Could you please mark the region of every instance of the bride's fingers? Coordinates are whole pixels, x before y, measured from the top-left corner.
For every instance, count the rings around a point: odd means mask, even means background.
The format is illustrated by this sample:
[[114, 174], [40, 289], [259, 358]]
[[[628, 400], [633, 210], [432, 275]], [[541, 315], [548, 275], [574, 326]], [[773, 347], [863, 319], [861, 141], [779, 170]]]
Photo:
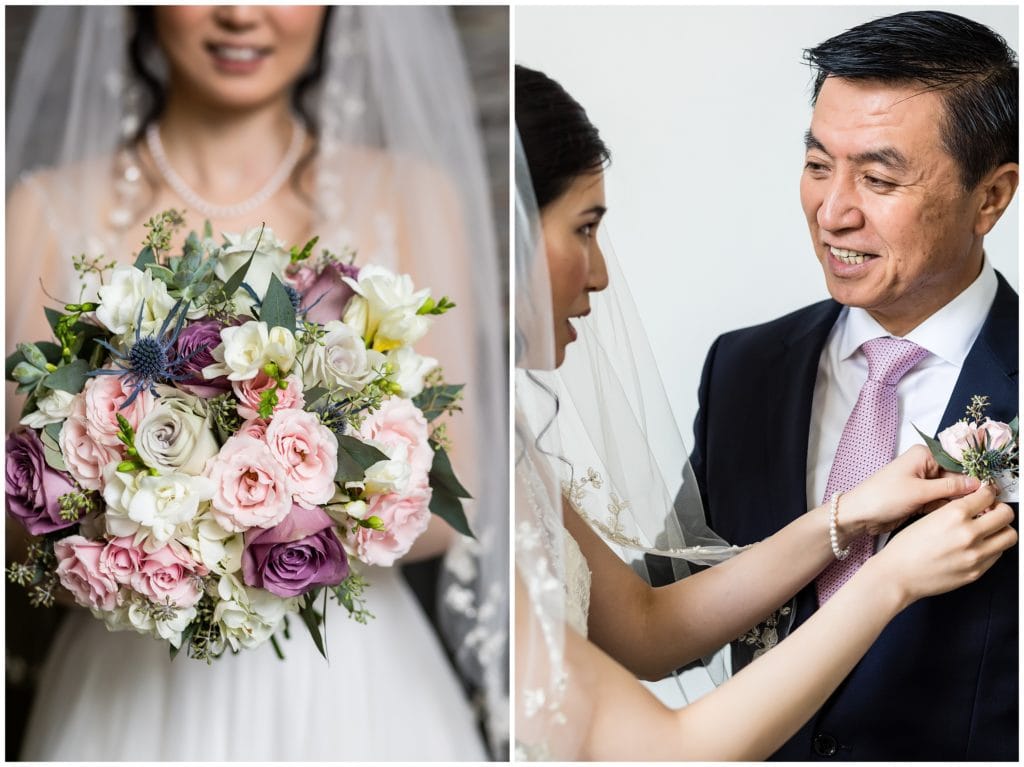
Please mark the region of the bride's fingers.
[[[914, 490], [916, 500], [923, 506], [947, 499], [958, 498], [978, 491], [983, 485], [978, 479], [961, 474], [949, 473], [933, 479], [920, 479], [915, 481]], [[996, 495], [993, 491], [991, 500], [995, 499]], [[929, 511], [938, 507], [934, 506]]]

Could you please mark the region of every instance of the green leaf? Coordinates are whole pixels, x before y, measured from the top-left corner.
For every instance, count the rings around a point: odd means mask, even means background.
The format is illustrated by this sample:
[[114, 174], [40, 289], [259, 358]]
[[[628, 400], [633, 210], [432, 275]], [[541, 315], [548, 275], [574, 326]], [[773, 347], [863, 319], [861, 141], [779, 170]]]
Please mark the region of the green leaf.
[[282, 327], [294, 333], [296, 320], [295, 310], [287, 291], [276, 275], [271, 275], [270, 282], [260, 309], [260, 320], [267, 324], [268, 330], [277, 327]]
[[45, 372], [46, 371], [47, 359], [40, 349], [35, 344], [29, 343], [18, 343], [17, 348], [24, 356], [26, 361], [31, 365]]
[[302, 599], [299, 614], [307, 628], [320, 654], [326, 659], [328, 658], [320, 629], [322, 618], [321, 614], [314, 608], [313, 603], [316, 597], [316, 592], [310, 592]]
[[44, 355], [47, 361], [53, 364], [59, 363], [61, 356], [61, 346], [55, 343], [47, 341], [42, 341], [35, 344]]
[[66, 472], [67, 468], [60, 450], [44, 444], [44, 459], [49, 466], [57, 471]]
[[1019, 428], [1019, 415], [1015, 416], [1011, 423], [1008, 425], [1012, 432], [1015, 440], [1018, 434]]
[[170, 659], [173, 661], [177, 656], [181, 648], [186, 647], [190, 644], [191, 639], [196, 630], [196, 622], [194, 621], [189, 623], [183, 631], [181, 640], [179, 647], [175, 648], [173, 645], [169, 645], [170, 649]]
[[51, 439], [53, 447], [57, 448], [59, 445], [59, 436], [63, 426], [63, 423], [53, 423], [45, 425], [40, 433], [40, 437], [44, 444]]
[[324, 387], [315, 387], [305, 391], [304, 396], [307, 410], [318, 403], [319, 400], [329, 393], [329, 390]]
[[426, 388], [420, 394], [413, 398], [412, 402], [422, 411], [426, 420], [430, 422], [442, 415], [446, 409], [456, 402], [460, 393], [464, 387], [463, 383], [456, 385], [443, 385]]
[[156, 263], [156, 258], [152, 247], [146, 245], [139, 253], [134, 264], [135, 268], [143, 271], [148, 264]]
[[12, 379], [23, 385], [32, 386], [39, 382], [47, 375], [45, 370], [40, 370], [26, 361], [20, 361], [14, 368], [12, 372]]
[[942, 468], [959, 473], [964, 473], [964, 467], [958, 462], [946, 453], [941, 444], [938, 440], [928, 436], [915, 426], [915, 429], [925, 442], [936, 461]]
[[314, 248], [319, 239], [319, 236], [315, 236], [307, 242], [301, 250], [296, 246], [293, 246], [290, 250], [290, 262], [293, 264], [306, 260], [311, 255]]
[[209, 219], [205, 219], [203, 229], [204, 239], [213, 239], [213, 230], [211, 221]]
[[88, 377], [88, 366], [85, 360], [78, 359], [68, 365], [59, 368], [45, 379], [45, 385], [52, 389], [58, 389], [73, 394], [77, 394], [81, 392]]
[[175, 282], [175, 274], [171, 269], [155, 263], [152, 263], [147, 266], [147, 271], [151, 274], [153, 278], [160, 280], [169, 286], [173, 286]]
[[56, 331], [58, 321], [65, 315], [61, 312], [50, 307], [44, 307], [44, 312], [47, 320], [53, 330]]
[[226, 296], [230, 297], [234, 295], [241, 285], [245, 277], [254, 257], [256, 251], [254, 250], [247, 261], [234, 272], [229, 278], [225, 284], [224, 292]]
[[443, 488], [434, 488], [432, 494], [429, 506], [430, 511], [444, 520], [455, 530], [461, 534], [472, 538], [476, 538], [470, 529], [460, 500]]
[[379, 461], [388, 460], [387, 456], [376, 448], [348, 435], [340, 435], [338, 439], [338, 468], [334, 479], [339, 482], [359, 481], [364, 478], [365, 470]]
[[470, 494], [461, 484], [455, 476], [449, 457], [442, 447], [435, 450], [429, 477], [431, 486], [435, 488], [441, 488], [453, 496], [460, 498], [472, 498]]

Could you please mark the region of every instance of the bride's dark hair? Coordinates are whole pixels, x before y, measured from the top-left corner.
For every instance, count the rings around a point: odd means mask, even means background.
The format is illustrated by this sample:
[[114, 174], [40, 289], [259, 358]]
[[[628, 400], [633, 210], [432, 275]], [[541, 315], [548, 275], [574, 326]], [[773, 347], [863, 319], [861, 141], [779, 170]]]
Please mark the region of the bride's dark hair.
[[578, 176], [603, 169], [610, 160], [610, 152], [583, 108], [560, 84], [543, 73], [517, 64], [515, 68], [515, 121], [525, 152], [538, 207], [542, 209], [559, 197]]

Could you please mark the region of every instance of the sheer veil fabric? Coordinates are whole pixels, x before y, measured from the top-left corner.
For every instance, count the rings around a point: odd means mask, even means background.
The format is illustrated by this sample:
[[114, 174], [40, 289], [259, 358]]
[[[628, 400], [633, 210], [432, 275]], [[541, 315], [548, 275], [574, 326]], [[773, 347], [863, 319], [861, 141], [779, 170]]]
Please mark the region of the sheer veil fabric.
[[[453, 298], [458, 308], [438, 322], [422, 351], [442, 360], [449, 383], [466, 383], [464, 411], [452, 420], [453, 462], [475, 499], [466, 508], [476, 540], [457, 540], [446, 558], [440, 602], [443, 623], [457, 661], [481, 693], [487, 711], [487, 730], [498, 754], [508, 739], [508, 473], [506, 336], [500, 274], [479, 134], [465, 64], [446, 8], [436, 7], [358, 7], [334, 7], [326, 33], [325, 70], [309, 104], [320, 125], [309, 196], [316, 207], [310, 233], [337, 254], [346, 246], [358, 248], [357, 263], [375, 262], [412, 275], [416, 285]], [[126, 53], [131, 20], [124, 7], [40, 7], [24, 51], [7, 116], [7, 345], [29, 338], [32, 315], [45, 306], [79, 299], [78, 280], [70, 266], [71, 256], [83, 253], [130, 260], [141, 243], [129, 241], [127, 232], [154, 213], [152, 183], [141, 170], [126, 139], [136, 134], [146, 107], [144, 91], [129, 72]]]
[[[609, 289], [591, 296], [591, 314], [576, 326], [579, 339], [567, 349], [564, 363], [555, 370], [551, 291], [537, 206], [522, 145], [516, 138], [515, 248], [516, 306], [515, 432], [516, 680], [516, 749], [522, 758], [573, 759], [589, 724], [592, 701], [565, 654], [566, 578], [564, 513], [578, 513], [624, 561], [649, 580], [646, 554], [669, 556], [677, 578], [690, 574], [691, 565], [710, 566], [738, 553], [706, 526], [697, 487], [640, 320], [606, 237], [601, 245], [609, 271]], [[719, 684], [727, 677], [719, 655], [707, 658], [702, 670], [711, 684]]]

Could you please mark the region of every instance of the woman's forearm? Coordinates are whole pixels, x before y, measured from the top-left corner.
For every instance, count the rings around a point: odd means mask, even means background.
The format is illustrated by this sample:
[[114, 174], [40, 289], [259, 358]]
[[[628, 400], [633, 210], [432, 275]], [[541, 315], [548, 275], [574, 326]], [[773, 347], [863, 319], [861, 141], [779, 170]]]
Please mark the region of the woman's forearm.
[[[819, 507], [803, 515], [770, 537], [727, 561], [670, 585], [652, 590], [649, 624], [652, 643], [666, 648], [660, 670], [663, 675], [686, 662], [704, 656], [739, 636], [781, 606], [823, 570], [833, 559], [828, 537], [828, 512], [826, 507]], [[658, 678], [658, 669], [654, 669], [654, 677]]]

